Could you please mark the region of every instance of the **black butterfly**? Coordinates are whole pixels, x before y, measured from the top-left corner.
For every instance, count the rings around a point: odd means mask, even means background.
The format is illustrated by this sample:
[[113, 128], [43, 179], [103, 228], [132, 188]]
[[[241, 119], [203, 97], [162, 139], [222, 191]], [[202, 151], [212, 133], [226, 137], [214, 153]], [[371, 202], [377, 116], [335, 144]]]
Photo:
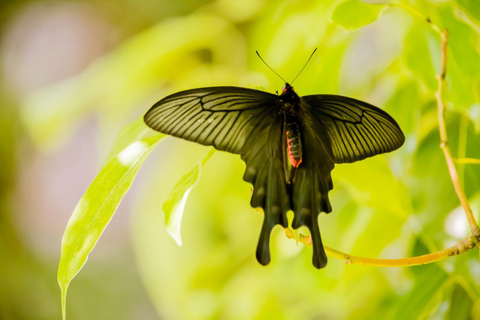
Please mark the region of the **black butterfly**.
[[288, 228], [287, 211], [294, 210], [293, 228], [308, 227], [313, 241], [313, 265], [317, 268], [324, 268], [327, 262], [318, 224], [318, 215], [322, 212], [328, 213], [332, 211], [327, 193], [333, 188], [331, 173], [335, 163], [350, 163], [397, 149], [403, 144], [405, 137], [395, 120], [381, 109], [362, 101], [338, 95], [311, 95], [299, 97], [290, 84], [286, 82], [282, 94], [278, 95], [252, 89], [236, 87], [208, 87], [179, 92], [166, 97], [156, 103], [144, 116], [145, 123], [154, 130], [204, 145], [213, 146], [219, 150], [241, 155], [246, 167], [243, 179], [253, 185], [251, 207], [262, 207], [265, 215], [256, 254], [257, 260], [264, 266], [270, 262], [269, 241], [271, 230], [278, 224]]

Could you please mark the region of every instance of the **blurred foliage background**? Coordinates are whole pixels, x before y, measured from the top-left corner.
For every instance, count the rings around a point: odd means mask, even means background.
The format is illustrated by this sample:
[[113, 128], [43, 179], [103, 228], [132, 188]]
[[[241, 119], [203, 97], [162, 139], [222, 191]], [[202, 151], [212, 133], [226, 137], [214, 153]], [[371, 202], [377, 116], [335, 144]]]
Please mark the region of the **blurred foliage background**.
[[[0, 165], [0, 319], [60, 319], [60, 295], [56, 279], [62, 233], [74, 207], [103, 164], [121, 128], [139, 118], [156, 100], [179, 90], [205, 86], [231, 85], [256, 87], [273, 93], [284, 85], [254, 54], [257, 49], [274, 69], [287, 79], [294, 77], [315, 47], [319, 50], [295, 84], [298, 94], [331, 93], [355, 97], [386, 109], [398, 122], [406, 134], [406, 144], [398, 151], [350, 165], [338, 165], [333, 172], [335, 188], [330, 194], [334, 212], [319, 219], [325, 245], [356, 255], [385, 258], [398, 258], [433, 252], [450, 246], [469, 235], [468, 225], [451, 183], [439, 141], [434, 93], [440, 65], [440, 39], [424, 19], [401, 6], [416, 10], [450, 32], [447, 72], [447, 122], [452, 151], [456, 158], [480, 158], [480, 8], [478, 0], [403, 0], [400, 6], [379, 6], [376, 14], [364, 15], [358, 2], [337, 11], [335, 21], [345, 23], [343, 27], [332, 21], [332, 13], [338, 4], [353, 1], [193, 0], [173, 1], [161, 0], [0, 1]], [[272, 264], [262, 268], [253, 256], [263, 217], [249, 207], [250, 186], [242, 180], [244, 165], [238, 157], [217, 151], [204, 167], [201, 179], [186, 202], [182, 248], [164, 231], [162, 204], [179, 178], [209, 152], [207, 148], [169, 137], [148, 158], [120, 208], [69, 291], [68, 314], [70, 319], [480, 319], [480, 263], [478, 249], [436, 264], [409, 268], [382, 268], [352, 265], [331, 258], [326, 269], [318, 271], [311, 264], [311, 249], [286, 238], [279, 226], [272, 235]], [[478, 220], [480, 208], [480, 166], [458, 165], [461, 180]]]

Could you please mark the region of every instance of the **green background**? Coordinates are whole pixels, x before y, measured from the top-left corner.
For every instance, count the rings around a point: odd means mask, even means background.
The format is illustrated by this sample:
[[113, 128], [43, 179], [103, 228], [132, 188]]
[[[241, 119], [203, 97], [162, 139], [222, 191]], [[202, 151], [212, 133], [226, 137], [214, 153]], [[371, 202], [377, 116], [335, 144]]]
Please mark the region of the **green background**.
[[[122, 128], [138, 119], [157, 100], [175, 91], [205, 86], [236, 85], [276, 92], [284, 85], [255, 55], [255, 50], [288, 81], [295, 76], [315, 47], [319, 49], [294, 85], [299, 95], [322, 93], [342, 94], [367, 101], [391, 113], [405, 133], [407, 142], [400, 150], [350, 165], [338, 165], [332, 173], [335, 186], [330, 196], [334, 212], [319, 219], [325, 245], [351, 254], [374, 258], [401, 258], [441, 250], [470, 235], [468, 225], [451, 183], [439, 141], [435, 96], [437, 74], [440, 70], [440, 39], [425, 18], [450, 32], [447, 69], [447, 128], [454, 158], [480, 158], [480, 6], [477, 0], [433, 1], [398, 1], [391, 5], [374, 5], [353, 1], [265, 1], [259, 0], [176, 1], [4, 1], [0, 2], [0, 69], [0, 319], [60, 319], [60, 293], [56, 279], [62, 234], [75, 206], [108, 158]], [[272, 263], [264, 268], [255, 261], [254, 253], [263, 217], [249, 206], [250, 186], [242, 180], [244, 165], [238, 157], [217, 151], [202, 168], [201, 178], [191, 192], [185, 207], [180, 248], [165, 230], [162, 205], [179, 179], [208, 154], [208, 148], [168, 137], [153, 150], [85, 266], [70, 286], [67, 310], [70, 319], [480, 319], [480, 265], [478, 249], [433, 265], [407, 268], [384, 268], [350, 265], [331, 257], [327, 269], [317, 270], [311, 265], [311, 248], [287, 239], [279, 226], [274, 230], [271, 243]], [[460, 178], [478, 220], [480, 208], [480, 167], [469, 164], [457, 166]]]

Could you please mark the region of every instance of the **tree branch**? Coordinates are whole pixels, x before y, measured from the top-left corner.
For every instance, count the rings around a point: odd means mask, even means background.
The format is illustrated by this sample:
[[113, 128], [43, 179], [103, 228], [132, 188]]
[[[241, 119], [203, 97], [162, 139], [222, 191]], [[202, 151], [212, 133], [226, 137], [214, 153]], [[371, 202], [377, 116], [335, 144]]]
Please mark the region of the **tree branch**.
[[[328, 256], [342, 260], [347, 264], [354, 264], [384, 267], [402, 267], [422, 265], [446, 259], [447, 258], [461, 254], [474, 248], [478, 243], [478, 239], [474, 235], [461, 241], [455, 245], [444, 250], [436, 252], [415, 257], [396, 259], [379, 259], [360, 257], [351, 255], [326, 246], [324, 247]], [[300, 234], [298, 240], [304, 244], [312, 246], [312, 242], [311, 237]], [[285, 232], [288, 239], [295, 239], [295, 233], [290, 229], [285, 227]]]
[[[480, 231], [467, 198], [459, 181], [458, 174], [454, 163], [465, 163], [480, 164], [480, 159], [460, 159], [454, 160], [449, 147], [447, 134], [445, 117], [446, 107], [444, 99], [446, 72], [448, 33], [447, 29], [442, 30], [427, 17], [415, 9], [401, 4], [390, 4], [387, 5], [399, 7], [416, 16], [423, 18], [441, 37], [441, 71], [437, 76], [438, 86], [435, 96], [437, 104], [439, 130], [441, 142], [440, 146], [444, 154], [453, 186], [468, 219], [472, 235], [453, 246], [444, 250], [420, 256], [400, 259], [376, 259], [353, 256], [325, 246], [326, 254], [332, 257], [344, 260], [346, 264], [357, 264], [373, 266], [390, 267], [400, 267], [422, 265], [438, 261], [467, 252], [475, 247], [480, 248]], [[299, 233], [299, 241], [307, 245], [312, 246], [312, 241], [310, 237]], [[285, 228], [287, 238], [296, 239], [294, 232], [290, 228]]]
[[452, 155], [449, 146], [445, 118], [446, 107], [445, 105], [444, 98], [446, 71], [447, 52], [448, 34], [448, 30], [446, 29], [440, 32], [442, 42], [441, 47], [442, 56], [441, 69], [440, 73], [437, 77], [438, 85], [437, 91], [435, 95], [437, 103], [438, 115], [439, 130], [441, 142], [440, 146], [443, 152], [445, 157], [452, 182], [456, 193], [465, 212], [470, 225], [471, 232], [473, 237], [480, 239], [480, 231], [467, 198], [459, 181], [458, 175]]

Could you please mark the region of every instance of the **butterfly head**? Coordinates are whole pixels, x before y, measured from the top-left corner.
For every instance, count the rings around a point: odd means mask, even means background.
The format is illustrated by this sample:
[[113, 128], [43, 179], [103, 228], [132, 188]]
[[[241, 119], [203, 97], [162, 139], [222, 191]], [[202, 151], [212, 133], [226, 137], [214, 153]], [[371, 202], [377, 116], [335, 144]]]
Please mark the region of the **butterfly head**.
[[285, 83], [285, 85], [282, 90], [282, 94], [280, 96], [281, 100], [285, 103], [292, 105], [296, 105], [299, 103], [300, 99], [296, 92], [294, 90], [293, 85], [292, 87], [289, 83]]
[[288, 83], [285, 83], [285, 85], [282, 90], [282, 94], [288, 94], [286, 93], [290, 91], [294, 92], [294, 88]]

